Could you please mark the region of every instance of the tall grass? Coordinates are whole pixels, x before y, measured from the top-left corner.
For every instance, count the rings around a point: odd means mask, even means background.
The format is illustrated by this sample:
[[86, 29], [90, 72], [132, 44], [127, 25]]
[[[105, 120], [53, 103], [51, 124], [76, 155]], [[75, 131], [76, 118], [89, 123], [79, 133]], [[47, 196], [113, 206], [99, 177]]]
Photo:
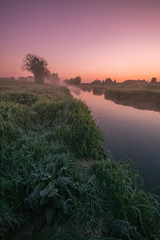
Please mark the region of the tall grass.
[[85, 236], [86, 239], [90, 237], [112, 237], [124, 239], [156, 239], [156, 237], [160, 236], [160, 206], [159, 197], [144, 192], [138, 182], [140, 177], [132, 171], [128, 165], [123, 166], [123, 165], [116, 163], [110, 159], [93, 163], [93, 169], [92, 176], [83, 187], [81, 193], [81, 198], [77, 203], [75, 211], [72, 217], [72, 224], [79, 236]]
[[39, 119], [43, 122], [47, 123], [45, 127], [53, 126], [53, 130], [50, 133], [49, 139], [57, 138], [66, 143], [70, 150], [74, 152], [78, 157], [91, 156], [97, 156], [98, 152], [102, 150], [102, 144], [103, 138], [101, 132], [94, 122], [89, 110], [87, 106], [79, 100], [75, 99], [71, 99], [67, 101], [47, 102], [42, 102], [35, 105], [34, 109], [38, 114]]
[[[36, 103], [29, 104], [16, 99], [12, 104], [10, 96], [23, 96], [23, 94], [18, 95], [9, 93], [0, 103], [0, 157], [0, 178], [1, 182], [0, 189], [0, 195], [2, 203], [6, 210], [1, 212], [1, 227], [0, 231], [2, 235], [7, 231], [9, 231], [21, 223], [21, 219], [15, 216], [24, 215], [26, 218], [24, 211], [24, 200], [27, 196], [27, 187], [25, 183], [32, 172], [37, 171], [36, 169], [42, 168], [53, 161], [53, 159], [63, 153], [64, 158], [67, 158], [68, 154], [76, 156], [93, 156], [97, 155], [101, 148], [102, 136], [100, 131], [90, 114], [90, 112], [85, 104], [79, 101], [70, 98], [63, 100], [41, 100]], [[14, 219], [16, 224], [8, 218], [8, 226], [6, 223], [6, 216], [9, 216]], [[78, 129], [79, 122], [82, 126]], [[88, 141], [91, 137], [91, 142]]]

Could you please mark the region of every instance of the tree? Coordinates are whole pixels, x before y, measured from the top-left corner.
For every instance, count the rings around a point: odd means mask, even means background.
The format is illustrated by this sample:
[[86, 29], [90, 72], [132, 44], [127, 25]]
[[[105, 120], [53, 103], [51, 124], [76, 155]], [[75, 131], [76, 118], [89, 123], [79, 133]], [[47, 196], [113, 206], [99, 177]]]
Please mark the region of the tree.
[[77, 85], [81, 83], [81, 78], [82, 77], [78, 76], [74, 78], [74, 84], [78, 84]]
[[59, 84], [57, 83], [61, 80], [60, 79], [58, 75], [58, 73], [53, 73], [49, 75], [48, 79], [52, 84], [56, 83], [54, 84]]
[[102, 83], [101, 80], [95, 79], [97, 80], [92, 81], [91, 84], [98, 84], [98, 85]]
[[154, 77], [151, 79], [151, 83], [156, 83], [157, 81], [156, 77]]
[[76, 76], [78, 77], [67, 79], [65, 79], [64, 82], [71, 85], [79, 85], [81, 82], [81, 77], [80, 76]]
[[113, 82], [111, 78], [107, 78], [106, 77], [105, 84], [113, 84]]
[[42, 84], [44, 82], [45, 78], [49, 76], [50, 74], [49, 70], [47, 68], [48, 63], [47, 62], [44, 58], [38, 56], [33, 54], [29, 54], [29, 52], [25, 57], [23, 61], [23, 64], [22, 68], [23, 70], [27, 70], [34, 74], [35, 81], [36, 83], [40, 83]]

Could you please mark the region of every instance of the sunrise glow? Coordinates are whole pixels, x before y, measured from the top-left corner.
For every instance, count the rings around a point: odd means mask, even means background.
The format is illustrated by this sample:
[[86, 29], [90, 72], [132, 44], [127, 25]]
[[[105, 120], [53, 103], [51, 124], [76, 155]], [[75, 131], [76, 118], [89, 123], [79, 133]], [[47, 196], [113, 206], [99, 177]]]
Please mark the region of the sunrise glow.
[[83, 0], [79, 1], [71, 0], [62, 0], [58, 1], [42, 0], [27, 1], [17, 0], [13, 1], [7, 0], [0, 2], [1, 13], [0, 22], [1, 35], [0, 42], [0, 76], [12, 76], [17, 77], [30, 75], [28, 71], [23, 72], [21, 68], [23, 57], [28, 53], [33, 53], [43, 57], [48, 61], [50, 71], [58, 73], [61, 79], [78, 76], [77, 75], [81, 76], [83, 82], [89, 82], [95, 79], [104, 79], [107, 77], [121, 81], [128, 79], [143, 79], [150, 80], [154, 75], [160, 82], [160, 0]]

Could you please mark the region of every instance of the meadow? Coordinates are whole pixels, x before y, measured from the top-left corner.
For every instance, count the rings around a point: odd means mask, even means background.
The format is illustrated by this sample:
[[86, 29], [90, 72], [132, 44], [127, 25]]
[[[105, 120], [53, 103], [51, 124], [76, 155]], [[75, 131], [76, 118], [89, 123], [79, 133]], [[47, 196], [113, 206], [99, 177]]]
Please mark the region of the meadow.
[[159, 92], [160, 94], [160, 84], [159, 82], [153, 83], [140, 83], [138, 84], [134, 83], [128, 84], [117, 82], [119, 83], [113, 84], [97, 84], [85, 83], [81, 83], [80, 86], [84, 90], [88, 88], [89, 89], [97, 88], [98, 89], [104, 90], [105, 93], [105, 90], [114, 90], [125, 91], [134, 90], [139, 91], [137, 90], [142, 90], [146, 91], [147, 90], [155, 92]]
[[143, 190], [143, 181], [134, 169], [127, 163], [116, 163], [111, 155], [104, 153], [102, 146], [103, 142], [103, 135], [92, 116], [90, 110], [85, 103], [72, 97], [67, 88], [55, 85], [42, 85], [33, 83], [0, 81], [0, 88], [0, 202], [0, 238], [5, 240], [9, 239], [18, 240], [24, 239], [43, 240], [114, 240], [118, 239], [155, 240], [160, 238], [160, 197]]

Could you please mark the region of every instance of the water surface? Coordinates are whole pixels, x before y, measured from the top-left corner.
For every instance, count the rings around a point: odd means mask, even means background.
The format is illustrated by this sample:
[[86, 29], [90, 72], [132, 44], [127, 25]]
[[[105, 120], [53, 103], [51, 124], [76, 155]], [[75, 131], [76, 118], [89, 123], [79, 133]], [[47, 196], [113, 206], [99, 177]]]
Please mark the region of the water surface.
[[138, 170], [140, 174], [143, 178], [145, 183], [145, 189], [152, 189], [156, 187], [156, 192], [160, 192], [160, 188], [157, 188], [160, 184], [160, 113], [152, 111], [144, 110], [140, 110], [129, 106], [125, 106], [117, 104], [110, 100], [106, 100], [103, 95], [99, 96], [97, 95], [93, 95], [93, 92], [85, 92], [77, 88], [71, 87], [70, 90], [73, 96], [82, 100], [88, 105], [91, 110], [93, 115], [104, 134], [104, 147], [105, 151], [110, 150], [116, 161], [128, 158], [132, 163]]

